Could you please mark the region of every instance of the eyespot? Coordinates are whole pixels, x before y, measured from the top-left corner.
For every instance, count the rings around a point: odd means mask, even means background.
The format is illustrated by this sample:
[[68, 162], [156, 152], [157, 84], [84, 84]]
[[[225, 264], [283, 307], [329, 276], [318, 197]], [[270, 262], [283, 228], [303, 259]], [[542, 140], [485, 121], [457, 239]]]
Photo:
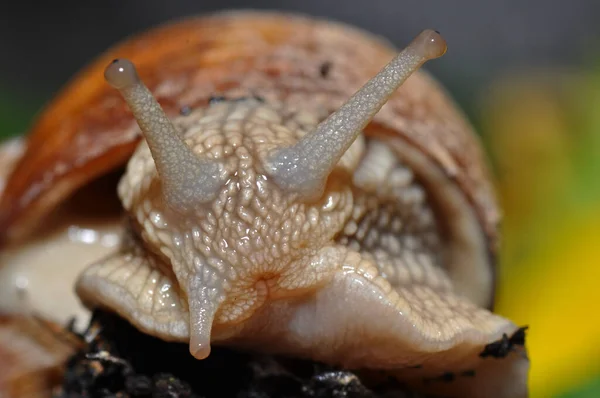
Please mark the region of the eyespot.
[[136, 69], [132, 63], [132, 62], [126, 59], [115, 59], [109, 64], [105, 70], [104, 77], [109, 84], [115, 88], [122, 89], [133, 85], [139, 83], [139, 78], [137, 74]]
[[414, 49], [426, 59], [432, 59], [440, 57], [445, 54], [447, 48], [447, 44], [445, 40], [441, 35], [439, 31], [427, 29], [420, 33], [411, 44]]

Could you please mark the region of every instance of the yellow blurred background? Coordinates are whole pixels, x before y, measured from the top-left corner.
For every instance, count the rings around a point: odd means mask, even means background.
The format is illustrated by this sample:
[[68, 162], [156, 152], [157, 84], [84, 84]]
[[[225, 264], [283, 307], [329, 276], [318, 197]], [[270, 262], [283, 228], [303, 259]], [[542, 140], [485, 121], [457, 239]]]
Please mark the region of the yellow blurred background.
[[591, 70], [531, 70], [499, 79], [482, 95], [481, 133], [492, 158], [497, 177], [499, 196], [504, 210], [500, 284], [496, 310], [521, 324], [530, 325], [527, 342], [531, 360], [531, 397], [600, 397], [600, 315], [597, 308], [600, 303], [600, 160], [600, 73]]

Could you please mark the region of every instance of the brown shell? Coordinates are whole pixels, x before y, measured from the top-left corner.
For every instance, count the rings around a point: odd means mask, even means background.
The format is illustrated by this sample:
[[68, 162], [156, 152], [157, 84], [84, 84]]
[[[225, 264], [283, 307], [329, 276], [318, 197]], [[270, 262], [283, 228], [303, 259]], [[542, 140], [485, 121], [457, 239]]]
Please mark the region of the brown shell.
[[[30, 131], [26, 151], [9, 180], [0, 204], [0, 231], [4, 240], [23, 236], [58, 204], [80, 187], [126, 162], [139, 140], [137, 126], [118, 93], [103, 81], [103, 70], [112, 58], [127, 57], [135, 63], [143, 80], [154, 93], [169, 115], [176, 115], [184, 107], [204, 106], [212, 95], [258, 95], [268, 101], [286, 103], [287, 109], [302, 108], [324, 116], [334, 110], [393, 57], [397, 51], [383, 41], [365, 32], [340, 24], [288, 14], [257, 12], [236, 12], [179, 21], [134, 37], [111, 49], [76, 76], [46, 108]], [[496, 245], [496, 225], [499, 217], [484, 159], [471, 127], [439, 85], [425, 73], [419, 71], [405, 83], [366, 129], [366, 133], [406, 140], [431, 158], [448, 176], [456, 181], [476, 210], [493, 252]]]

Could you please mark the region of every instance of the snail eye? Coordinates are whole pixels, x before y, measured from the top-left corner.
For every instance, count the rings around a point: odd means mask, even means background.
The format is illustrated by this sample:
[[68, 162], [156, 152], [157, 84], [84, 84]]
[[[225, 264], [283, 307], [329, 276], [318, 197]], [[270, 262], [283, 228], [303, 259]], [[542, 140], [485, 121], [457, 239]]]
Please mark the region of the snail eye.
[[139, 83], [140, 81], [135, 68], [132, 62], [126, 59], [115, 59], [106, 69], [104, 75], [105, 78], [108, 83], [115, 88], [120, 89], [126, 88]]

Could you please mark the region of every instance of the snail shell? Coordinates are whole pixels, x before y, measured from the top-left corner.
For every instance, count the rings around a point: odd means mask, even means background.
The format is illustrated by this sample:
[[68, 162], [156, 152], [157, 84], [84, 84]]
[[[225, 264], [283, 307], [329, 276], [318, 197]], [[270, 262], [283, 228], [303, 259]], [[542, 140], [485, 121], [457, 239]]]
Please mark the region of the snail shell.
[[[125, 238], [118, 252], [104, 259], [92, 258], [77, 283], [77, 293], [89, 307], [102, 306], [117, 312], [142, 330], [167, 340], [189, 342], [191, 353], [200, 359], [209, 355], [211, 343], [311, 358], [352, 368], [383, 369], [419, 390], [476, 397], [525, 397], [528, 362], [520, 343], [503, 353], [489, 355], [490, 345], [520, 331], [513, 323], [489, 312], [493, 301], [498, 213], [482, 151], [471, 127], [440, 86], [426, 72], [413, 73], [396, 92], [390, 91], [374, 105], [366, 99], [381, 93], [382, 82], [409, 77], [407, 71], [440, 54], [439, 36], [418, 37], [388, 75], [381, 74], [367, 96], [347, 100], [396, 55], [394, 49], [376, 37], [341, 24], [284, 14], [242, 12], [186, 20], [150, 31], [113, 48], [75, 78], [45, 110], [29, 134], [26, 150], [8, 181], [0, 204], [0, 228], [5, 243], [22, 240], [67, 197], [96, 178], [127, 163], [127, 170], [118, 187], [126, 214]], [[106, 69], [106, 79], [125, 96], [131, 112], [115, 90], [103, 81], [103, 68], [121, 56], [134, 62], [117, 61]], [[353, 132], [350, 138], [328, 139], [328, 134], [341, 126]], [[454, 376], [452, 383], [423, 383], [450, 372]], [[140, 126], [146, 139], [140, 143]]]

